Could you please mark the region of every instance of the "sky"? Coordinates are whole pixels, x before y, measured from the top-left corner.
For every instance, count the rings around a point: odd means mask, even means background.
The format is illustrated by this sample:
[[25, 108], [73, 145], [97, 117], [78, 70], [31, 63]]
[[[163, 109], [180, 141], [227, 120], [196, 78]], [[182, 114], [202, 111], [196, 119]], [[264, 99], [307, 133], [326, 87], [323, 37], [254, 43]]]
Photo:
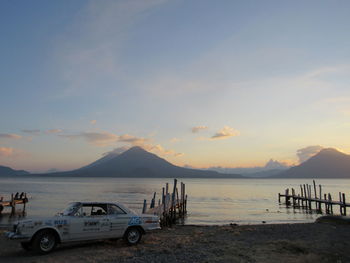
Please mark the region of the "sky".
[[304, 152], [330, 146], [350, 153], [350, 15], [350, 1], [305, 1], [157, 0], [90, 1], [2, 0], [0, 6], [0, 165], [32, 171], [46, 171], [50, 169], [67, 170], [81, 167], [112, 151], [118, 152], [137, 144], [177, 165], [203, 168], [212, 166], [233, 167], [263, 166], [270, 158], [289, 164], [297, 164]]

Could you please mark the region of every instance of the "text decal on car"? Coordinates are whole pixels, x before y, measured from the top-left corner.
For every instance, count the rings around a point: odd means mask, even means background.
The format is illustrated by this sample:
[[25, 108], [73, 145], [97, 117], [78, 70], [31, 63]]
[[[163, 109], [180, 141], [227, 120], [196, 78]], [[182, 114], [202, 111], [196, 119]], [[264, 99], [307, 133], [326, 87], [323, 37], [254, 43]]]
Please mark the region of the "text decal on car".
[[140, 217], [137, 217], [135, 216], [131, 218], [128, 224], [129, 225], [140, 225], [142, 222]]

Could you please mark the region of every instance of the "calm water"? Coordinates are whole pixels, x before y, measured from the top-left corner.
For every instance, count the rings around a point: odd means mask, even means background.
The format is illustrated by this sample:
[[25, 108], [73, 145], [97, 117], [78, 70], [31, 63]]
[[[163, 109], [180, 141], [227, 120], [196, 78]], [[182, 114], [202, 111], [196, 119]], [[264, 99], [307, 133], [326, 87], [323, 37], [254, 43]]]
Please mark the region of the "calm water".
[[[294, 180], [284, 179], [187, 179], [179, 181], [185, 182], [188, 196], [188, 215], [185, 224], [226, 224], [231, 223], [248, 224], [265, 222], [269, 223], [304, 222], [312, 222], [320, 215], [314, 214], [306, 214], [299, 210], [288, 209], [278, 205], [277, 194], [290, 186], [299, 189], [299, 183], [313, 183], [308, 179], [298, 179]], [[7, 197], [13, 192], [29, 192], [29, 202], [27, 208], [27, 217], [54, 215], [65, 208], [66, 204], [72, 201], [117, 201], [125, 204], [137, 212], [141, 211], [144, 198], [150, 200], [154, 191], [159, 193], [166, 182], [172, 183], [172, 179], [108, 178], [26, 178], [22, 179], [0, 178], [0, 195]], [[350, 180], [337, 179], [316, 181], [323, 185], [323, 192], [329, 192], [336, 196], [339, 191], [349, 194]], [[6, 214], [0, 217], [0, 224], [5, 224], [10, 221]], [[10, 208], [5, 208], [5, 213], [9, 212]]]

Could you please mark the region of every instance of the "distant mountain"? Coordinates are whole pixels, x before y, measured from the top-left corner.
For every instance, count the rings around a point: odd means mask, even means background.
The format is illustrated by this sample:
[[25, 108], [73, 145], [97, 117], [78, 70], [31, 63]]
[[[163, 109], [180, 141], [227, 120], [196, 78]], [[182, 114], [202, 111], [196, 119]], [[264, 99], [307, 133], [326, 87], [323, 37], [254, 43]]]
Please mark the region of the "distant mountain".
[[350, 178], [350, 155], [345, 154], [340, 152], [335, 149], [331, 148], [327, 148], [322, 150], [317, 154], [306, 161], [297, 166], [291, 168], [272, 177], [285, 178]]
[[50, 174], [50, 176], [74, 176], [99, 177], [97, 176], [106, 177], [142, 177], [159, 178], [163, 177], [178, 178], [241, 178], [241, 175], [231, 174], [221, 174], [217, 172], [185, 168], [174, 165], [152, 153], [146, 151], [140, 147], [133, 147], [128, 150], [120, 154], [107, 155], [100, 159], [92, 163], [77, 170]]
[[29, 172], [22, 170], [15, 170], [9, 167], [4, 166], [0, 166], [0, 176], [10, 176], [25, 175], [30, 174]]
[[248, 167], [229, 168], [221, 167], [211, 167], [207, 169], [209, 170], [216, 171], [220, 173], [231, 174], [240, 174], [246, 177], [260, 178], [261, 177], [268, 177], [282, 172], [283, 171], [288, 169], [290, 167], [282, 163], [272, 159], [271, 159], [264, 165], [266, 166]]

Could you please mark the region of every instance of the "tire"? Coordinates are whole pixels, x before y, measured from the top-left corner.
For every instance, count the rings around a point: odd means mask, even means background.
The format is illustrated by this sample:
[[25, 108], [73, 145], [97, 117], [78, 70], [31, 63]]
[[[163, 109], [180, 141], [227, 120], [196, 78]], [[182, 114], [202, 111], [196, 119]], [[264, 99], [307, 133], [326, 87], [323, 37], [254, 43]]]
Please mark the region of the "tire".
[[28, 251], [32, 250], [31, 243], [29, 242], [21, 242], [21, 246], [24, 250]]
[[124, 238], [128, 245], [135, 245], [140, 242], [140, 241], [142, 237], [142, 233], [139, 228], [133, 227], [131, 228], [129, 228], [125, 233]]
[[49, 253], [54, 250], [57, 245], [57, 239], [55, 233], [51, 230], [44, 230], [42, 231], [41, 231], [34, 236], [32, 243], [33, 248], [35, 251], [36, 252], [40, 254], [45, 254]]

